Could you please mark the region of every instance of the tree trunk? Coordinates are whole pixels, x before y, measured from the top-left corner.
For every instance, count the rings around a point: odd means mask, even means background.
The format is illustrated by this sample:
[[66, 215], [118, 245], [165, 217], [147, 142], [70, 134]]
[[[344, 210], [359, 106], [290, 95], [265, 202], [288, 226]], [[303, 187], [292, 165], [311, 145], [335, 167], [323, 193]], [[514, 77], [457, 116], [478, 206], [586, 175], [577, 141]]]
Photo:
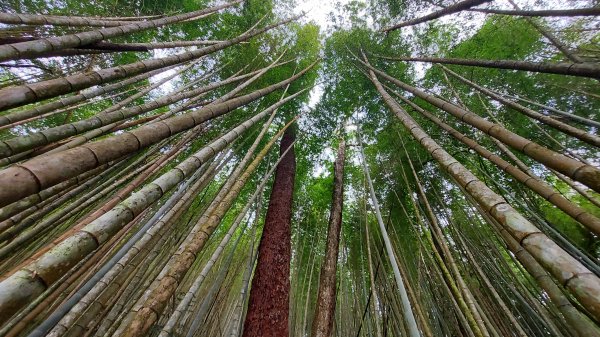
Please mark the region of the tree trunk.
[[336, 277], [342, 219], [343, 203], [343, 184], [345, 153], [346, 141], [342, 138], [339, 143], [337, 155], [334, 168], [334, 176], [333, 195], [329, 220], [329, 226], [325, 256], [321, 271], [317, 301], [312, 328], [312, 337], [329, 337], [332, 333], [336, 303]]
[[493, 60], [473, 59], [451, 58], [425, 57], [392, 57], [378, 56], [387, 60], [423, 62], [462, 65], [489, 68], [516, 70], [544, 73], [567, 75], [600, 79], [600, 67], [591, 63], [568, 63], [564, 62], [558, 63], [539, 63], [526, 61], [508, 60]]
[[[47, 52], [58, 51], [62, 49], [84, 46], [90, 44], [113, 37], [121, 36], [130, 33], [136, 32], [158, 27], [194, 18], [200, 18], [222, 9], [227, 8], [240, 3], [242, 0], [238, 0], [229, 3], [183, 14], [141, 22], [127, 23], [126, 25], [67, 35], [53, 38], [30, 41], [0, 46], [0, 61], [12, 60], [39, 55], [42, 55]], [[19, 21], [21, 20], [20, 15], [6, 13], [4, 16], [4, 22], [8, 22], [9, 18]], [[43, 15], [39, 16], [33, 15], [41, 20], [46, 21]], [[72, 20], [78, 21], [80, 19], [76, 18]], [[70, 22], [70, 24], [75, 24], [75, 22]]]
[[491, 0], [464, 0], [457, 3], [442, 9], [421, 17], [405, 21], [395, 25], [383, 29], [380, 31], [386, 33], [400, 28], [414, 25], [422, 23], [436, 19], [445, 16], [459, 12], [470, 8], [487, 2], [491, 2]]
[[372, 71], [376, 73], [403, 89], [412, 93], [470, 125], [516, 149], [550, 168], [554, 169], [582, 183], [600, 193], [600, 169], [573, 159], [542, 146], [530, 140], [520, 136], [494, 123], [488, 121], [473, 113], [427, 93], [424, 91], [409, 85], [381, 71], [362, 61], [360, 61]]
[[486, 9], [474, 8], [468, 9], [468, 11], [478, 12], [490, 14], [508, 15], [515, 16], [538, 17], [550, 16], [551, 17], [559, 16], [564, 17], [587, 16], [600, 16], [600, 7], [592, 7], [590, 8], [582, 8], [547, 10], [519, 10]]
[[[191, 113], [176, 116], [138, 128], [132, 131], [104, 139], [97, 142], [46, 156], [33, 159], [19, 166], [10, 167], [0, 172], [0, 185], [9, 183], [15, 188], [0, 190], [0, 206], [6, 205], [94, 168], [102, 164], [138, 150], [177, 133], [251, 102], [289, 84], [301, 76], [312, 67], [312, 65], [295, 75], [281, 82], [220, 104], [210, 105]], [[304, 91], [300, 91], [278, 103], [280, 105], [296, 97]], [[39, 176], [32, 175], [29, 170], [37, 172]], [[19, 176], [23, 179], [14, 180], [14, 176]], [[39, 169], [35, 168], [38, 164], [44, 168]], [[28, 172], [23, 176], [23, 170]], [[5, 178], [7, 182], [2, 182]]]
[[[291, 221], [296, 165], [294, 148], [293, 147], [281, 161], [276, 171], [264, 225], [263, 233], [258, 250], [258, 260], [251, 288], [247, 314], [244, 326], [243, 337], [273, 337], [288, 336], [289, 295], [290, 285], [289, 279], [291, 255]], [[284, 134], [280, 144], [280, 154], [284, 152], [295, 140], [295, 132], [294, 128], [289, 128]]]
[[503, 229], [510, 233], [537, 261], [548, 269], [551, 274], [569, 290], [594, 317], [600, 318], [600, 279], [577, 260], [572, 257], [513, 208], [499, 195], [495, 193], [431, 139], [382, 87], [374, 72], [370, 70], [371, 79], [386, 103], [398, 117], [415, 138], [427, 149], [434, 158], [484, 209], [489, 210], [490, 215], [503, 226]]

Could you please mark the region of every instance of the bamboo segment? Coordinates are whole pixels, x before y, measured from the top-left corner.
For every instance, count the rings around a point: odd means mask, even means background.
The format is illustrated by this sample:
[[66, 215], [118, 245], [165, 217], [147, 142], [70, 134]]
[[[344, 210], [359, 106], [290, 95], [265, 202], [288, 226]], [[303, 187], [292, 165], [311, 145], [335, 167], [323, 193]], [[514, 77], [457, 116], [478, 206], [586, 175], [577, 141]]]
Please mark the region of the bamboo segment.
[[295, 17], [258, 29], [250, 31], [230, 40], [217, 44], [171, 56], [132, 63], [126, 65], [98, 70], [81, 74], [71, 75], [60, 78], [24, 85], [10, 87], [0, 90], [0, 111], [68, 93], [116, 80], [191, 60], [204, 56], [248, 40], [265, 32], [289, 22], [297, 18]]
[[403, 89], [410, 92], [454, 116], [464, 122], [475, 127], [483, 132], [522, 152], [541, 163], [566, 175], [588, 186], [594, 190], [600, 193], [600, 170], [593, 166], [585, 164], [561, 154], [555, 152], [549, 149], [516, 134], [494, 123], [488, 121], [473, 113], [427, 93], [398, 80], [368, 65], [369, 69]]
[[494, 192], [429, 137], [384, 89], [372, 69], [370, 72], [370, 78], [386, 103], [411, 133], [430, 153], [433, 157], [485, 210], [490, 212], [491, 216], [495, 219], [541, 264], [585, 306], [596, 318], [600, 318], [600, 280], [578, 261], [572, 257], [514, 209], [499, 195]]
[[55, 282], [62, 273], [68, 270], [92, 251], [107, 240], [122, 227], [167, 192], [196, 170], [211, 157], [223, 149], [244, 131], [278, 107], [301, 93], [301, 91], [294, 96], [290, 96], [233, 129], [152, 182], [133, 194], [118, 205], [71, 236], [27, 266], [0, 282], [0, 311], [5, 313], [2, 317], [2, 322], [9, 318], [16, 311], [34, 298]]
[[478, 143], [451, 127], [429, 112], [421, 108], [401, 95], [396, 95], [402, 100], [411, 106], [413, 109], [426, 117], [455, 138], [469, 147], [504, 171], [514, 177], [515, 179], [531, 189], [566, 213], [574, 219], [584, 225], [591, 231], [600, 236], [600, 220], [593, 215], [568, 200], [557, 191], [541, 180], [532, 176], [509, 163], [480, 145]]
[[[45, 53], [63, 49], [89, 45], [107, 38], [119, 36], [135, 32], [158, 27], [194, 18], [200, 18], [217, 11], [233, 6], [242, 2], [241, 0], [237, 0], [230, 3], [169, 17], [155, 19], [143, 22], [135, 22], [120, 26], [62, 36], [0, 46], [0, 61], [3, 61], [41, 55]], [[37, 18], [44, 23], [50, 23], [42, 16], [26, 16], [12, 15], [7, 13], [3, 13], [3, 20], [14, 20], [16, 24], [29, 19]], [[87, 19], [80, 19], [76, 18], [69, 21], [73, 23], [84, 21], [91, 22]]]
[[114, 136], [91, 144], [30, 160], [20, 165], [11, 167], [0, 171], [0, 185], [10, 182], [14, 189], [6, 189], [0, 190], [0, 205], [5, 205], [30, 195], [115, 159], [143, 148], [213, 118], [226, 113], [238, 107], [245, 105], [278, 89], [283, 88], [303, 75], [316, 64], [316, 62], [286, 80], [220, 104], [210, 105], [193, 112], [169, 118], [162, 121], [146, 125], [129, 132]]
[[600, 147], [600, 137], [589, 133], [552, 118], [539, 113], [533, 110], [507, 99], [496, 93], [490, 90], [478, 85], [443, 66], [441, 66], [443, 70], [458, 79], [462, 82], [503, 104], [526, 115], [565, 133], [589, 144]]

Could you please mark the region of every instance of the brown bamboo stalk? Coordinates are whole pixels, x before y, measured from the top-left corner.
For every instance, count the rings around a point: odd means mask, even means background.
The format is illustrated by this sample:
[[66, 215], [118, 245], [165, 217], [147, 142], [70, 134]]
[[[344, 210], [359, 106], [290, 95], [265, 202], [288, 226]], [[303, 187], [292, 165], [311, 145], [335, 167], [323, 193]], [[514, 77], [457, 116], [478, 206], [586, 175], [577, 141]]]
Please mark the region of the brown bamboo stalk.
[[447, 68], [442, 65], [441, 66], [443, 70], [467, 85], [483, 93], [493, 99], [527, 116], [537, 120], [562, 132], [594, 146], [600, 147], [600, 137], [597, 136], [580, 129], [572, 126], [528, 108], [520, 104], [510, 100], [495, 92], [479, 85], [469, 80]]
[[588, 186], [596, 191], [600, 191], [600, 170], [593, 166], [582, 163], [576, 160], [555, 152], [532, 141], [518, 135], [494, 123], [488, 121], [470, 111], [461, 108], [398, 80], [377, 69], [363, 62], [369, 69], [403, 89], [412, 93], [439, 108], [451, 114], [466, 123], [473, 126], [489, 135], [522, 152], [541, 163], [566, 175]]
[[[235, 0], [233, 2], [183, 14], [140, 22], [127, 23], [122, 26], [113, 27], [50, 38], [43, 39], [0, 46], [0, 61], [10, 60], [39, 55], [43, 55], [45, 53], [73, 47], [85, 46], [102, 40], [148, 29], [155, 28], [193, 18], [202, 18], [214, 12], [233, 6], [242, 2], [241, 0]], [[11, 14], [4, 13], [5, 20], [9, 18]], [[26, 19], [17, 15], [15, 19], [20, 20]], [[70, 21], [76, 22], [81, 20], [76, 18]], [[41, 15], [41, 20], [45, 17]]]
[[577, 260], [572, 257], [515, 210], [500, 196], [495, 193], [431, 139], [382, 87], [374, 72], [370, 70], [371, 79], [388, 105], [416, 138], [457, 182], [485, 209], [489, 211], [492, 216], [541, 264], [545, 266], [553, 276], [571, 292], [595, 317], [600, 318], [600, 280]]
[[463, 0], [454, 4], [424, 16], [399, 23], [385, 28], [379, 31], [386, 33], [405, 27], [415, 25], [433, 20], [438, 18], [456, 13], [487, 2], [489, 2], [492, 0]]
[[302, 76], [317, 63], [316, 62], [287, 79], [249, 94], [232, 99], [226, 102], [207, 106], [194, 112], [172, 117], [159, 122], [146, 125], [131, 131], [72, 149], [30, 160], [20, 165], [11, 167], [0, 171], [0, 185], [9, 183], [16, 188], [12, 190], [0, 190], [0, 205], [5, 205], [30, 195], [115, 159], [155, 143], [163, 139], [195, 126], [203, 122], [242, 106], [286, 86]]

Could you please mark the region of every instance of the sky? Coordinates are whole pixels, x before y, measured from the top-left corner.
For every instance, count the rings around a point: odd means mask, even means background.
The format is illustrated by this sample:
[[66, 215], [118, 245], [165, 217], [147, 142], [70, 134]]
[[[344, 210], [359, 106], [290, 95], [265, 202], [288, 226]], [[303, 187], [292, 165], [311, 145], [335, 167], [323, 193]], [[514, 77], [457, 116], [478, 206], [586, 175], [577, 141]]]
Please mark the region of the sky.
[[329, 12], [336, 12], [337, 10], [336, 2], [340, 4], [341, 7], [351, 1], [349, 0], [339, 0], [335, 1], [331, 0], [298, 0], [299, 3], [295, 10], [299, 13], [305, 11], [306, 13], [306, 21], [313, 21], [320, 26], [322, 32], [326, 31], [329, 26], [328, 17]]

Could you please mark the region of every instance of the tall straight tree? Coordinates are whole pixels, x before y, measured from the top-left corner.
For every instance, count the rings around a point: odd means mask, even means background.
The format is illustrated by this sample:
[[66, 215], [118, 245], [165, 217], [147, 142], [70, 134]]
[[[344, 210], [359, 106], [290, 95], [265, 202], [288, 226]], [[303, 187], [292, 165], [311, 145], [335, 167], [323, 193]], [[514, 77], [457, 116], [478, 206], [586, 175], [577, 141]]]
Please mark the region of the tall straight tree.
[[256, 269], [252, 282], [247, 314], [244, 326], [243, 337], [251, 337], [288, 336], [289, 297], [290, 285], [289, 279], [291, 255], [291, 222], [296, 165], [295, 153], [293, 147], [286, 155], [285, 152], [294, 142], [296, 136], [294, 128], [288, 128], [284, 134], [280, 143], [280, 153], [285, 155], [279, 164], [276, 171], [264, 225], [263, 233], [258, 250], [258, 257]]
[[332, 331], [336, 304], [336, 277], [342, 219], [343, 203], [343, 192], [344, 188], [343, 183], [346, 142], [342, 137], [339, 142], [337, 155], [334, 167], [334, 174], [333, 197], [330, 211], [326, 250], [323, 264], [321, 270], [317, 302], [312, 328], [312, 337], [329, 337]]

